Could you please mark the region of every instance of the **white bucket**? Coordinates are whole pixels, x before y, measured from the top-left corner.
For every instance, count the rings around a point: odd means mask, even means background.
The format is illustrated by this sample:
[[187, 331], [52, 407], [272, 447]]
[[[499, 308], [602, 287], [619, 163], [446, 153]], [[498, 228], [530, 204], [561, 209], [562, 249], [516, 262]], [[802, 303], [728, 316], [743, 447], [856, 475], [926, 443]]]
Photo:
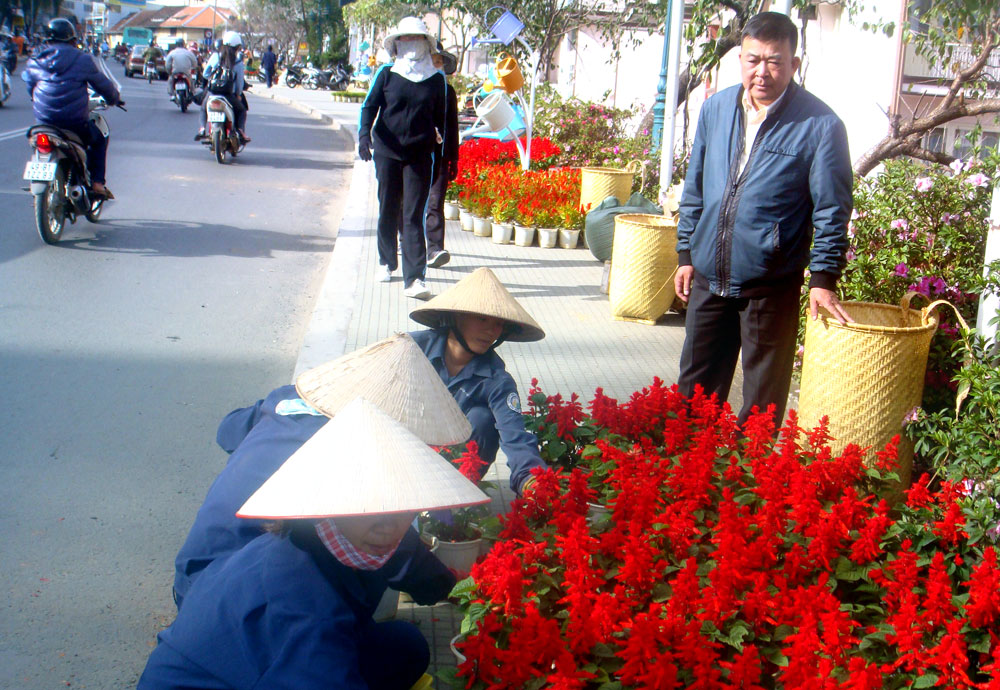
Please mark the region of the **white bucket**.
[[495, 132], [503, 131], [513, 121], [515, 114], [510, 102], [509, 98], [505, 92], [498, 90], [491, 93], [475, 107], [476, 114]]

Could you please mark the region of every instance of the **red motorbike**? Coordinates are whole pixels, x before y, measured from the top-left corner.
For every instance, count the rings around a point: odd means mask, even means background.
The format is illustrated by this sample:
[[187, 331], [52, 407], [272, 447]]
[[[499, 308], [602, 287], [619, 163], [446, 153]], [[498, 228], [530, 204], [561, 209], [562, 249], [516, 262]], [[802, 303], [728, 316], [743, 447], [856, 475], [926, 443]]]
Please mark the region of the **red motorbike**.
[[194, 101], [194, 96], [191, 79], [187, 73], [176, 73], [173, 75], [174, 83], [174, 94], [172, 99], [180, 108], [182, 113], [186, 112], [189, 105]]

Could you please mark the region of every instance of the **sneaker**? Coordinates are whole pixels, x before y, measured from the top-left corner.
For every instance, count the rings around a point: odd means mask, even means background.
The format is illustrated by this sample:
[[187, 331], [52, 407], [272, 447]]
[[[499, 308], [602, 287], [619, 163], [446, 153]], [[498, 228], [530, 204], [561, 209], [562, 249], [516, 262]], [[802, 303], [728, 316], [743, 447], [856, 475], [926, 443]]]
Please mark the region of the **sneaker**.
[[447, 264], [450, 260], [450, 253], [446, 250], [442, 250], [433, 253], [428, 259], [427, 264], [430, 267], [437, 268]]
[[376, 282], [383, 283], [387, 283], [391, 281], [392, 270], [388, 266], [380, 265], [377, 274]]
[[194, 137], [194, 141], [198, 141], [202, 139], [206, 136], [206, 133], [204, 129], [199, 129], [199, 130]]
[[424, 281], [419, 279], [413, 281], [410, 286], [405, 288], [403, 292], [405, 296], [416, 299], [425, 299], [430, 298], [431, 294]]

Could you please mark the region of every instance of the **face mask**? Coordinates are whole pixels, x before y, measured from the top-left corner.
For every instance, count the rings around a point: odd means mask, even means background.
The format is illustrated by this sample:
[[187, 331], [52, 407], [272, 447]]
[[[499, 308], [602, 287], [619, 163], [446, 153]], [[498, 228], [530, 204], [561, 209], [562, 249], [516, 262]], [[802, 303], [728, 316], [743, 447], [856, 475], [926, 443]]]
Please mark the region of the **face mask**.
[[426, 41], [409, 41], [400, 43], [397, 52], [398, 57], [405, 59], [416, 61], [421, 59], [429, 54], [429, 47]]

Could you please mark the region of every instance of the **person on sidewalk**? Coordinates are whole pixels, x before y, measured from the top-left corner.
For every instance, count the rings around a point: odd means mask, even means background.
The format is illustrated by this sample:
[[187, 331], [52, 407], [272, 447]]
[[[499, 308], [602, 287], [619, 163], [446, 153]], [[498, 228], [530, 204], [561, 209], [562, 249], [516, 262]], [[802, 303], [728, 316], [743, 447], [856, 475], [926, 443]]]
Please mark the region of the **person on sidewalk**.
[[359, 126], [359, 157], [366, 162], [374, 159], [378, 184], [379, 215], [377, 228], [379, 264], [378, 282], [389, 282], [397, 266], [397, 230], [402, 207], [402, 265], [405, 296], [425, 300], [431, 295], [425, 284], [426, 264], [426, 248], [424, 232], [424, 213], [434, 172], [434, 164], [446, 135], [446, 79], [434, 66], [431, 56], [436, 42], [420, 18], [406, 16], [385, 39], [384, 47], [396, 61], [379, 70], [361, 108]]
[[261, 59], [261, 67], [263, 70], [266, 78], [267, 88], [271, 88], [273, 84], [276, 72], [277, 58], [273, 50], [273, 46], [268, 45], [267, 49]]
[[425, 305], [410, 312], [410, 318], [432, 329], [410, 333], [472, 424], [472, 440], [477, 443], [484, 473], [495, 460], [499, 449], [503, 449], [510, 471], [510, 487], [522, 496], [533, 481], [532, 469], [547, 467], [539, 454], [537, 438], [525, 429], [517, 388], [503, 361], [495, 350], [502, 342], [533, 342], [545, 337], [544, 331], [506, 289], [489, 268], [479, 268]]
[[294, 454], [237, 511], [238, 518], [275, 521], [267, 531], [229, 558], [212, 564], [195, 583], [175, 621], [161, 633], [138, 684], [138, 690], [205, 688], [241, 690], [287, 688], [299, 690], [405, 690], [428, 686], [424, 676], [430, 660], [429, 646], [418, 627], [402, 619], [375, 623], [373, 615], [392, 578], [419, 604], [430, 605], [447, 598], [456, 578], [423, 545], [411, 524], [420, 510], [483, 504], [491, 500], [447, 461], [406, 428], [361, 397], [346, 406]]
[[103, 62], [76, 48], [77, 37], [74, 25], [69, 20], [60, 17], [50, 21], [47, 27], [47, 42], [27, 63], [21, 75], [33, 104], [34, 116], [39, 123], [69, 131], [79, 137], [86, 147], [88, 171], [94, 195], [114, 198], [105, 185], [107, 153], [109, 140], [90, 118], [88, 87], [92, 88], [110, 105], [124, 105], [117, 84], [112, 80]]
[[[456, 91], [446, 79], [447, 98], [446, 123], [446, 135], [440, 160], [435, 162], [435, 172], [427, 203], [425, 222], [427, 265], [434, 268], [441, 267], [449, 262], [451, 256], [444, 246], [445, 231], [444, 210], [445, 196], [448, 184], [457, 177], [459, 169], [458, 100]], [[446, 76], [454, 74], [457, 68], [457, 58], [451, 53], [444, 50], [441, 43], [437, 42], [436, 51], [432, 58], [435, 67]]]
[[811, 318], [823, 307], [842, 323], [850, 320], [833, 291], [846, 263], [847, 225], [851, 214], [853, 178], [845, 125], [829, 107], [791, 80], [801, 61], [795, 55], [798, 29], [786, 15], [766, 11], [749, 19], [743, 31], [740, 57], [742, 84], [721, 91], [705, 102], [700, 113], [679, 211], [677, 242], [679, 267], [675, 275], [676, 295], [688, 304], [678, 383], [682, 393], [691, 396], [696, 385], [726, 401], [741, 349], [744, 375], [743, 405], [738, 422], [745, 422], [754, 406], [763, 411], [772, 404], [777, 427], [783, 420], [793, 365], [801, 289], [807, 264], [810, 270], [809, 297]]
[[176, 559], [173, 592], [178, 609], [184, 608], [187, 595], [203, 572], [214, 562], [228, 558], [261, 534], [264, 526], [260, 521], [235, 518], [236, 511], [283, 463], [356, 396], [361, 395], [412, 430], [428, 444], [447, 446], [466, 442], [472, 431], [469, 421], [416, 343], [407, 335], [399, 334], [300, 374], [294, 385], [281, 386], [256, 404], [230, 412], [218, 427], [217, 442], [231, 456], [223, 470], [211, 485]]

